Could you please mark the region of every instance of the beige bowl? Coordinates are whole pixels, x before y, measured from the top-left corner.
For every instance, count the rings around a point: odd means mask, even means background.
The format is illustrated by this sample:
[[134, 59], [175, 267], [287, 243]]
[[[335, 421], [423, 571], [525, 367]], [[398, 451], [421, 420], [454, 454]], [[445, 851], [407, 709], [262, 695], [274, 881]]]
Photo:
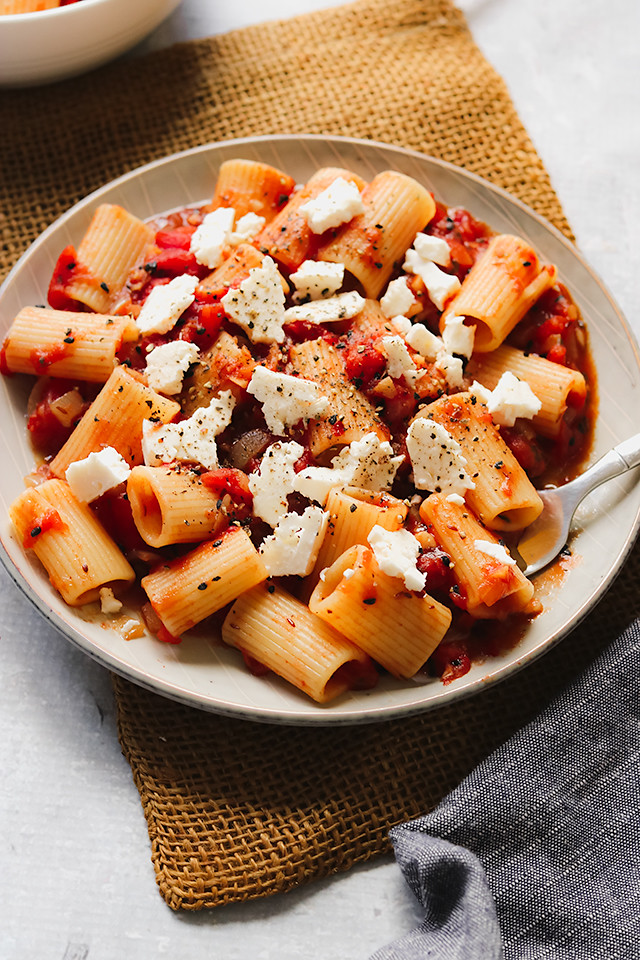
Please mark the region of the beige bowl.
[[15, 87], [49, 83], [76, 75], [99, 66], [129, 50], [155, 29], [179, 4], [181, 0], [81, 0], [60, 8], [36, 12], [0, 16], [0, 86]]

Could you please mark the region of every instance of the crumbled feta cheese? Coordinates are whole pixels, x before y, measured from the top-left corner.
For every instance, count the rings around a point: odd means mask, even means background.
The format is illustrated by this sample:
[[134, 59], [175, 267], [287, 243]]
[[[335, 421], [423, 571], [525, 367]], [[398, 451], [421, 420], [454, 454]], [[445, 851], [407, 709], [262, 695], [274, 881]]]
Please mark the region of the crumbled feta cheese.
[[359, 190], [355, 184], [338, 176], [329, 186], [315, 197], [302, 204], [299, 208], [299, 212], [305, 219], [313, 233], [320, 234], [331, 228], [337, 227], [364, 212], [364, 207]]
[[86, 458], [72, 462], [67, 468], [65, 476], [74, 495], [82, 502], [90, 502], [101, 496], [107, 491], [126, 481], [131, 471], [127, 463], [117, 450], [109, 446], [99, 451], [90, 453]]
[[198, 462], [209, 469], [218, 467], [217, 445], [214, 438], [230, 424], [235, 403], [235, 399], [230, 391], [226, 391], [211, 400], [208, 406], [197, 409], [189, 419], [176, 423], [163, 424], [143, 421], [142, 451], [146, 464], [153, 466], [178, 460]]
[[271, 536], [267, 537], [259, 548], [260, 553], [270, 576], [307, 576], [313, 570], [328, 524], [328, 515], [318, 506], [308, 506], [302, 514], [288, 513], [278, 521]]
[[460, 288], [461, 284], [457, 277], [442, 270], [431, 261], [422, 259], [416, 250], [411, 249], [407, 251], [403, 267], [408, 272], [418, 275], [424, 282], [428, 295], [437, 308], [442, 312], [446, 303]]
[[167, 395], [174, 395], [180, 392], [184, 376], [190, 366], [198, 360], [199, 354], [198, 348], [195, 344], [181, 340], [176, 340], [155, 347], [147, 356], [145, 372], [149, 386], [160, 393]]
[[155, 285], [144, 302], [135, 323], [142, 335], [155, 334], [163, 334], [171, 330], [181, 315], [194, 301], [198, 278], [189, 274], [184, 274], [172, 279], [169, 283]]
[[435, 335], [422, 323], [414, 323], [405, 338], [407, 343], [423, 357], [430, 361], [434, 361], [444, 349], [444, 345], [441, 339]]
[[113, 590], [109, 587], [102, 587], [99, 591], [99, 596], [101, 608], [101, 612], [105, 614], [110, 615], [119, 613], [123, 606], [122, 602], [115, 597]]
[[263, 366], [257, 365], [246, 390], [262, 404], [263, 413], [268, 427], [275, 435], [285, 435], [288, 429], [301, 421], [305, 423], [310, 419], [319, 418], [329, 410], [329, 399], [321, 394], [319, 385], [310, 380], [273, 371]]
[[462, 386], [464, 381], [463, 370], [463, 361], [458, 357], [453, 357], [444, 350], [437, 358], [435, 362], [444, 374], [448, 385], [453, 388], [458, 388]]
[[241, 243], [249, 241], [258, 234], [266, 222], [265, 218], [252, 212], [248, 212], [237, 220], [232, 232], [228, 236], [228, 243], [232, 246], [236, 246]]
[[456, 505], [460, 506], [464, 506], [465, 502], [464, 498], [458, 494], [454, 493], [449, 493], [445, 498], [445, 500]]
[[449, 386], [453, 388], [461, 387], [463, 383], [463, 364], [461, 358], [452, 356], [447, 350], [443, 341], [432, 333], [422, 324], [416, 322], [406, 336], [406, 342], [424, 358], [435, 363], [444, 375]]
[[469, 358], [473, 352], [473, 348], [475, 335], [475, 326], [469, 326], [465, 325], [464, 316], [451, 316], [446, 318], [442, 334], [442, 340], [447, 351], [451, 354], [455, 354]]
[[343, 487], [351, 484], [351, 473], [346, 465], [336, 466], [338, 458], [335, 458], [331, 467], [311, 467], [303, 468], [295, 477], [295, 490], [304, 496], [319, 503], [324, 504], [331, 489], [336, 486]]
[[470, 392], [482, 403], [488, 405], [491, 397], [491, 390], [487, 388], [482, 384], [474, 380], [470, 388]]
[[260, 267], [251, 268], [247, 278], [241, 282], [239, 288], [231, 288], [220, 300], [228, 318], [244, 328], [252, 342], [275, 343], [282, 343], [285, 335], [283, 328], [285, 295], [282, 287], [281, 276], [272, 257], [265, 256]]
[[390, 441], [382, 440], [372, 431], [356, 441], [352, 441], [348, 448], [338, 456], [345, 456], [345, 462], [354, 467], [351, 481], [353, 485], [364, 489], [381, 491], [390, 489], [398, 469], [404, 459], [403, 455], [395, 456]]
[[413, 467], [414, 483], [417, 489], [426, 490], [430, 492], [456, 493], [463, 495], [465, 490], [475, 488], [475, 484], [466, 472], [466, 458], [462, 455], [460, 446], [444, 427], [426, 417], [416, 417], [409, 426], [406, 440], [408, 453]]
[[422, 591], [425, 587], [426, 575], [417, 569], [416, 562], [420, 552], [420, 544], [416, 537], [405, 529], [389, 531], [376, 524], [369, 533], [367, 539], [373, 550], [377, 562], [382, 571], [390, 576], [402, 578], [408, 590]]
[[383, 314], [389, 318], [407, 314], [409, 310], [418, 303], [413, 293], [407, 284], [406, 278], [400, 277], [390, 282], [384, 295], [380, 300], [380, 304]]
[[298, 302], [308, 299], [312, 300], [323, 299], [333, 296], [343, 283], [344, 275], [344, 265], [340, 263], [320, 262], [306, 260], [300, 266], [296, 272], [290, 275], [290, 279], [297, 289], [294, 297]]
[[[349, 567], [342, 571], [342, 576], [346, 581], [352, 578], [356, 572], [354, 568]], [[325, 579], [321, 575], [321, 579]]]
[[357, 315], [365, 307], [365, 299], [355, 291], [350, 291], [338, 294], [329, 298], [312, 301], [289, 308], [284, 313], [285, 322], [300, 320], [320, 324], [350, 319]]
[[232, 208], [218, 208], [212, 212], [208, 213], [193, 234], [190, 243], [190, 251], [195, 257], [198, 263], [213, 269], [219, 266], [222, 261], [224, 248], [229, 242], [229, 236], [233, 228], [236, 211]]
[[[496, 423], [501, 426], [512, 427], [518, 417], [530, 419], [538, 413], [541, 407], [541, 401], [532, 390], [528, 383], [519, 379], [509, 371], [503, 373], [495, 388], [491, 392], [473, 382], [472, 390], [479, 399], [487, 404], [488, 409]], [[483, 391], [486, 396], [486, 400], [480, 395]], [[479, 394], [477, 385], [482, 388]]]
[[415, 381], [415, 377], [417, 373], [417, 368], [407, 348], [405, 341], [402, 336], [394, 335], [382, 337], [381, 342], [388, 359], [387, 364], [387, 372], [392, 379], [404, 378], [407, 383], [411, 384]]
[[406, 340], [412, 328], [412, 321], [405, 317], [400, 315], [391, 318], [390, 323], [394, 330]]
[[307, 497], [320, 503], [324, 503], [329, 492], [335, 486], [352, 485], [371, 490], [388, 490], [391, 486], [398, 468], [403, 461], [403, 456], [394, 457], [392, 445], [387, 441], [381, 441], [374, 432], [370, 432], [361, 439], [353, 442], [334, 458], [331, 467], [308, 467], [296, 474], [295, 489]]
[[515, 566], [516, 562], [508, 553], [503, 545], [490, 541], [478, 539], [474, 541], [474, 546], [476, 550], [489, 556], [499, 562], [511, 566]]
[[293, 441], [285, 443], [278, 441], [268, 447], [263, 456], [258, 470], [249, 475], [249, 487], [253, 496], [253, 513], [274, 528], [288, 510], [288, 495], [294, 492], [297, 475], [293, 466], [300, 458], [304, 452], [303, 446]]
[[418, 254], [423, 260], [434, 262], [442, 266], [449, 266], [451, 261], [450, 250], [449, 245], [445, 239], [422, 233], [419, 233], [415, 238], [413, 246]]

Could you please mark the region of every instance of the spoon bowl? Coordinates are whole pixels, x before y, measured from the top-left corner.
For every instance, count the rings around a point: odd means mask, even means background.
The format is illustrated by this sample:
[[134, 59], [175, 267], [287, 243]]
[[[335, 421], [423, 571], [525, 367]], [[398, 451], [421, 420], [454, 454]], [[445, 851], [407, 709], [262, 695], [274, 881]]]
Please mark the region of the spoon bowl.
[[575, 511], [584, 498], [602, 483], [625, 473], [640, 464], [640, 433], [617, 445], [580, 476], [561, 487], [538, 491], [544, 505], [542, 513], [523, 533], [513, 554], [524, 574], [530, 576], [538, 572], [554, 560], [566, 544]]

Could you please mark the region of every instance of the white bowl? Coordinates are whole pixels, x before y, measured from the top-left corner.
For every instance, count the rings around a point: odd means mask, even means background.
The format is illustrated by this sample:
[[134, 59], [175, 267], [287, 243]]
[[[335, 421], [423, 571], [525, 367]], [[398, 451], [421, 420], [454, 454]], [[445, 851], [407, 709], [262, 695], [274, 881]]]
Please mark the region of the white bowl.
[[[275, 676], [257, 677], [245, 669], [236, 651], [221, 644], [213, 631], [185, 638], [180, 645], [164, 644], [149, 634], [128, 642], [114, 629], [107, 629], [80, 608], [66, 606], [29, 550], [25, 553], [8, 520], [8, 506], [24, 487], [24, 476], [33, 468], [33, 453], [26, 437], [24, 414], [30, 381], [0, 376], [0, 447], [4, 452], [0, 481], [0, 562], [48, 621], [78, 647], [110, 669], [155, 692], [196, 707], [241, 718], [295, 724], [346, 724], [386, 720], [437, 707], [487, 688], [529, 664], [573, 629], [606, 591], [626, 557], [640, 526], [640, 484], [637, 470], [604, 484], [581, 505], [572, 539], [572, 565], [563, 578], [558, 571], [536, 577], [544, 609], [527, 627], [515, 648], [473, 665], [469, 673], [445, 686], [435, 677], [402, 682], [385, 675], [374, 690], [354, 691], [321, 706]], [[599, 414], [591, 458], [594, 462], [614, 445], [638, 432], [637, 410], [640, 406], [640, 351], [616, 304], [577, 250], [560, 233], [517, 200], [473, 174], [415, 152], [367, 141], [306, 135], [249, 138], [202, 146], [155, 162], [131, 172], [86, 197], [50, 226], [21, 258], [0, 288], [0, 341], [22, 305], [45, 302], [48, 281], [61, 249], [80, 240], [98, 203], [118, 203], [143, 219], [178, 207], [206, 202], [212, 195], [221, 163], [235, 157], [264, 161], [290, 173], [299, 182], [304, 182], [321, 166], [337, 166], [352, 170], [368, 180], [383, 170], [392, 168], [415, 178], [449, 205], [466, 207], [497, 231], [515, 233], [528, 239], [544, 260], [557, 264], [559, 276], [573, 294], [590, 331], [591, 349], [598, 373]]]
[[0, 16], [0, 86], [17, 87], [48, 83], [70, 77], [99, 66], [129, 50], [155, 29], [179, 4], [181, 0], [81, 0], [60, 8], [41, 12]]

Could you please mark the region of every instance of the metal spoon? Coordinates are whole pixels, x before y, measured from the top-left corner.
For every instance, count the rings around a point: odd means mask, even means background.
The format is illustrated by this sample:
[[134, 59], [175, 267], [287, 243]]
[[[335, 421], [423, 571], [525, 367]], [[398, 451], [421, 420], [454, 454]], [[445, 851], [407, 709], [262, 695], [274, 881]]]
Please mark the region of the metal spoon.
[[552, 561], [566, 544], [572, 519], [578, 506], [587, 494], [604, 482], [625, 473], [640, 464], [640, 433], [613, 448], [578, 478], [558, 488], [538, 491], [545, 507], [538, 519], [525, 530], [517, 545], [514, 556], [526, 577], [536, 573]]

